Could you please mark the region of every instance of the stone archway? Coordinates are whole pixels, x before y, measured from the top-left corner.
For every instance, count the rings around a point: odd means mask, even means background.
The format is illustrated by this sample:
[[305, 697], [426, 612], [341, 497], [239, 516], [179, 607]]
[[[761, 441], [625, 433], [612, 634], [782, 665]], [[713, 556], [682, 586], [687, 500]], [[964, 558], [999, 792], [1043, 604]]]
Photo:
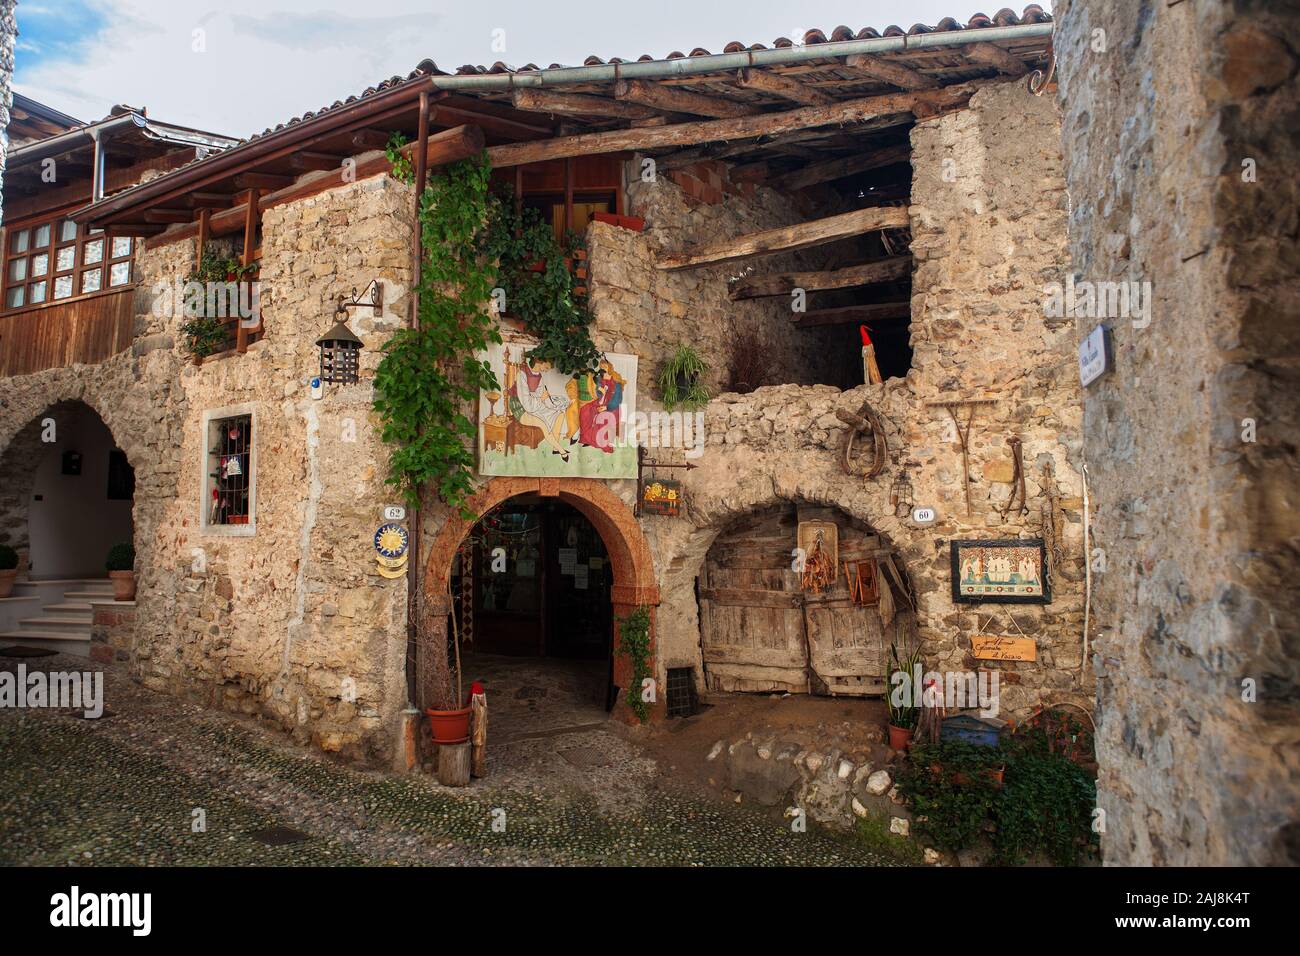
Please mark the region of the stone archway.
[[[643, 605], [651, 610], [651, 670], [654, 674], [655, 650], [655, 607], [660, 604], [651, 551], [636, 519], [626, 504], [599, 479], [500, 477], [492, 480], [465, 503], [473, 517], [466, 519], [452, 512], [437, 533], [428, 552], [422, 582], [423, 596], [434, 630], [433, 638], [438, 644], [446, 639], [446, 622], [450, 607], [446, 596], [454, 555], [481, 515], [503, 502], [518, 495], [532, 494], [559, 499], [575, 508], [594, 525], [608, 551], [614, 582], [610, 592], [615, 620]], [[631, 661], [617, 651], [617, 639], [614, 644], [614, 682], [627, 689], [631, 679]], [[662, 715], [664, 706], [661, 699], [652, 709], [652, 716]], [[621, 704], [616, 712], [627, 720], [631, 712]]]

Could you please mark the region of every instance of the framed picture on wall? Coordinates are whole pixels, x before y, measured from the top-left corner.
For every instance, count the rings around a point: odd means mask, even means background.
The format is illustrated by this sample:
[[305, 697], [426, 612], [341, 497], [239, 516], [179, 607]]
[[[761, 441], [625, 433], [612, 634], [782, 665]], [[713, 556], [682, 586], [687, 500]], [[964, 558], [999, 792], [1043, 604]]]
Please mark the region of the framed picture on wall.
[[994, 540], [955, 540], [951, 542], [951, 576], [952, 598], [955, 603], [1022, 603], [1047, 604], [1051, 602], [1050, 585], [1044, 541], [1040, 538]]

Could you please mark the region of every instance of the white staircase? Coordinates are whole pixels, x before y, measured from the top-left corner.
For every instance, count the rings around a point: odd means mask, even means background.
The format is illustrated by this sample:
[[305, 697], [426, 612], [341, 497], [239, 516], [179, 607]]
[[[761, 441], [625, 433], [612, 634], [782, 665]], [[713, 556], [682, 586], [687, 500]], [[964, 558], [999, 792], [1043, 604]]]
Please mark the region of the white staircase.
[[[60, 581], [16, 582], [13, 598], [26, 601], [23, 611], [31, 616], [18, 617], [16, 624], [0, 631], [0, 647], [17, 646], [45, 649], [81, 656], [89, 656], [93, 617], [93, 604], [113, 602], [112, 583], [106, 579], [75, 579]], [[40, 613], [31, 613], [38, 605]]]

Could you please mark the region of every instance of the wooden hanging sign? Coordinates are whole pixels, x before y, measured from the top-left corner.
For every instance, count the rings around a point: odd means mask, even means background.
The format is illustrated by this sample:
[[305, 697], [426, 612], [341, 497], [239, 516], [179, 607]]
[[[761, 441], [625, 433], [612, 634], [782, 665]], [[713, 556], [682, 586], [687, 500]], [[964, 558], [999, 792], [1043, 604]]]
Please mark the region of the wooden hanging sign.
[[972, 635], [971, 640], [973, 657], [980, 660], [1001, 661], [1036, 661], [1036, 646], [1033, 638], [1004, 635]]

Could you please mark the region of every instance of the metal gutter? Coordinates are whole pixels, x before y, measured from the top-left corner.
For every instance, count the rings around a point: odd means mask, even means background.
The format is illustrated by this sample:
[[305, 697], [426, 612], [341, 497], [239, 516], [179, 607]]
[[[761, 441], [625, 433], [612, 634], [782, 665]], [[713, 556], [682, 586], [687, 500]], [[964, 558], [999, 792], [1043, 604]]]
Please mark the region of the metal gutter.
[[10, 169], [64, 153], [76, 148], [94, 144], [97, 136], [131, 125], [144, 126], [144, 119], [133, 113], [129, 113], [96, 124], [56, 135], [14, 150], [8, 154], [7, 165]]
[[901, 36], [839, 41], [780, 48], [626, 63], [614, 63], [577, 67], [561, 67], [532, 71], [466, 76], [432, 76], [434, 88], [448, 90], [505, 90], [636, 79], [678, 77], [735, 70], [743, 68], [788, 65], [860, 54], [886, 54], [917, 50], [953, 47], [976, 43], [1051, 37], [1054, 27], [1052, 22], [1001, 27], [975, 28]]

